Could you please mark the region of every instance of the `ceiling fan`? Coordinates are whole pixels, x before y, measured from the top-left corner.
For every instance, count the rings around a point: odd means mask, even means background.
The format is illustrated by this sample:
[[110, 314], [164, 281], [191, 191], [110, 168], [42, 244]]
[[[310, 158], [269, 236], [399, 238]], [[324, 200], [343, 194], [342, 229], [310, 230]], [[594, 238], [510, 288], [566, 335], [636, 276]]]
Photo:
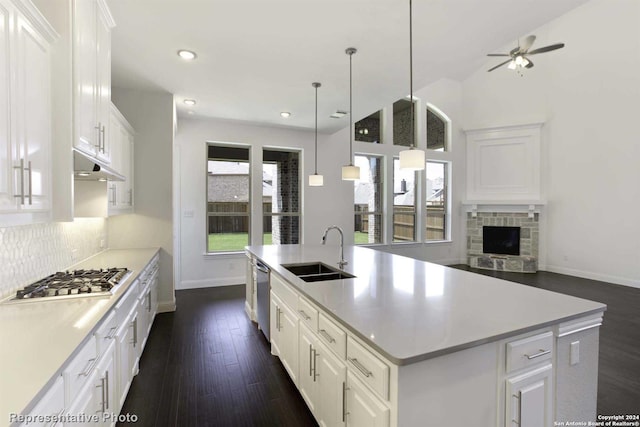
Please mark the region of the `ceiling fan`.
[[565, 47], [564, 43], [558, 43], [539, 48], [529, 51], [536, 38], [536, 35], [530, 35], [524, 39], [523, 43], [509, 52], [504, 54], [489, 54], [486, 56], [509, 57], [509, 59], [489, 69], [488, 72], [492, 71], [508, 63], [508, 68], [514, 70], [522, 68], [532, 68], [534, 65], [532, 61], [528, 57], [528, 56], [551, 51]]

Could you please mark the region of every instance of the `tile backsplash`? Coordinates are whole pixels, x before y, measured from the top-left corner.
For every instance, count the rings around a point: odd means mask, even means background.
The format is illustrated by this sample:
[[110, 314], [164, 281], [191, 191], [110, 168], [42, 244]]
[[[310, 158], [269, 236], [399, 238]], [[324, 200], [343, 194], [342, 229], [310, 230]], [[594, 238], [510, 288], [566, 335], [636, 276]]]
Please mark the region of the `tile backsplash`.
[[74, 222], [47, 223], [13, 227], [0, 228], [0, 299], [5, 297], [27, 284], [58, 271], [64, 270], [70, 266], [103, 250], [101, 243], [106, 247], [107, 231], [107, 220], [103, 218], [76, 218]]

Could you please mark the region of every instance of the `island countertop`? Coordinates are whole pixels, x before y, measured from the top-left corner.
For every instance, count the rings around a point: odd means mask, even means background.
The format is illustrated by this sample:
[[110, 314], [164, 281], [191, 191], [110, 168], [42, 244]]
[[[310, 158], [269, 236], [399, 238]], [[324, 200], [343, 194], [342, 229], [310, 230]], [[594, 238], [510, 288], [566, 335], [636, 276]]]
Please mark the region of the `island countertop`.
[[281, 265], [320, 261], [328, 265], [337, 266], [339, 248], [335, 246], [309, 245], [268, 245], [264, 246], [249, 246], [245, 249], [259, 259], [349, 330], [364, 340], [395, 364], [404, 365], [439, 356], [604, 311], [607, 305], [529, 286], [358, 246], [344, 246], [344, 256], [349, 263], [342, 269], [356, 278], [307, 283], [287, 270]]

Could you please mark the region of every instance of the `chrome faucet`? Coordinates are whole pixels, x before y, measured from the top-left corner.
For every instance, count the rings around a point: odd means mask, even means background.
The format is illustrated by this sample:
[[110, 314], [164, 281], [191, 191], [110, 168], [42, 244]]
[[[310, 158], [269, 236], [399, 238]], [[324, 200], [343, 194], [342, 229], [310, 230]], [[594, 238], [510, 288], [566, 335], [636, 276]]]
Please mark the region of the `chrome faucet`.
[[343, 232], [340, 227], [333, 225], [326, 229], [322, 238], [322, 245], [326, 245], [326, 239], [329, 231], [334, 229], [338, 231], [340, 235], [340, 259], [338, 263], [340, 269], [344, 268], [344, 266], [349, 263], [344, 259], [344, 236]]

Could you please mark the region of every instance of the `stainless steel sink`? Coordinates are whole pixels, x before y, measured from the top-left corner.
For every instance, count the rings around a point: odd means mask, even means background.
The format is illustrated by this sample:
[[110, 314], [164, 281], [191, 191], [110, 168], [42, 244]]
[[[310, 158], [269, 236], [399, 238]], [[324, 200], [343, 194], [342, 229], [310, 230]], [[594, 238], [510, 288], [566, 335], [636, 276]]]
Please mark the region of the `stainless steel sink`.
[[327, 265], [321, 262], [309, 262], [311, 263], [289, 264], [281, 266], [283, 267], [304, 281], [309, 282], [354, 278], [355, 276]]

